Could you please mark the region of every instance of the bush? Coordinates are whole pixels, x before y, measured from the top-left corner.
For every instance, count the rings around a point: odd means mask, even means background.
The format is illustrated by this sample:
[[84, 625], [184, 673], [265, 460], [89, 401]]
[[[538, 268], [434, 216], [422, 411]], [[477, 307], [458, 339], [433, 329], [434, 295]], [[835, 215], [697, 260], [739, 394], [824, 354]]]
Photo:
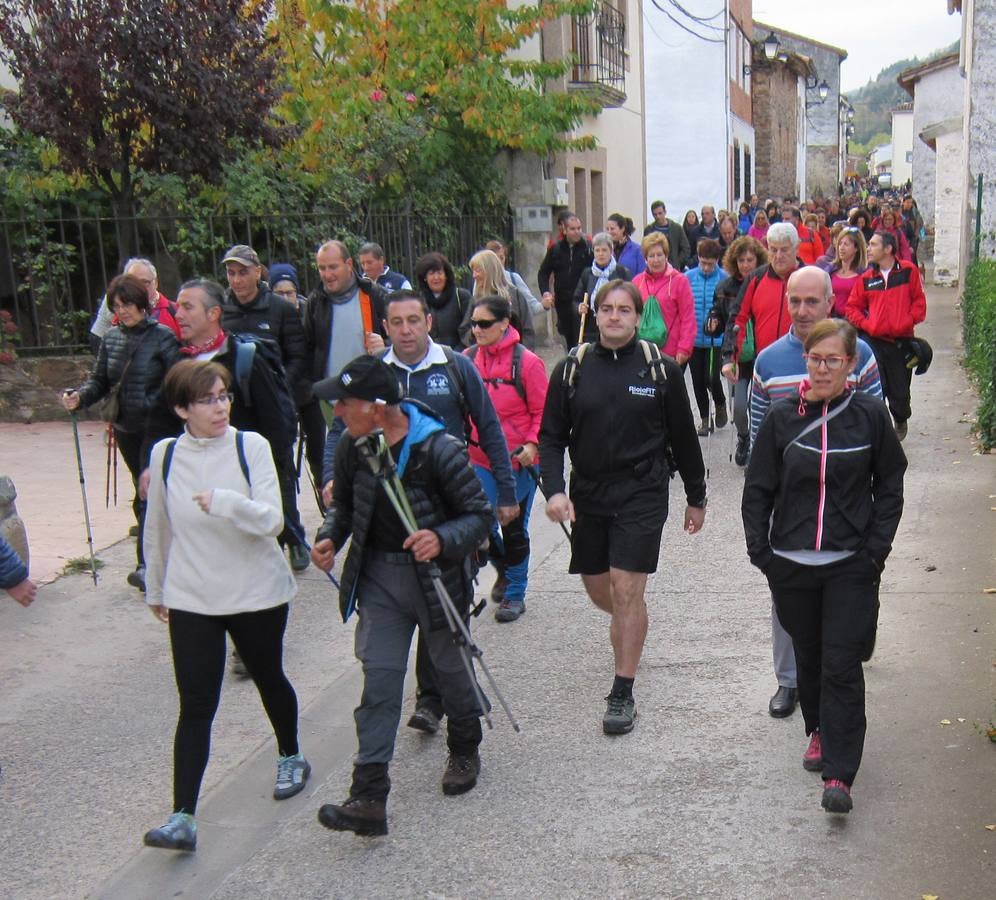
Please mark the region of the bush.
[[965, 350], [965, 363], [979, 392], [980, 400], [977, 416], [977, 428], [983, 448], [988, 450], [996, 446], [996, 260], [979, 260], [970, 265], [967, 274], [963, 299], [963, 334]]

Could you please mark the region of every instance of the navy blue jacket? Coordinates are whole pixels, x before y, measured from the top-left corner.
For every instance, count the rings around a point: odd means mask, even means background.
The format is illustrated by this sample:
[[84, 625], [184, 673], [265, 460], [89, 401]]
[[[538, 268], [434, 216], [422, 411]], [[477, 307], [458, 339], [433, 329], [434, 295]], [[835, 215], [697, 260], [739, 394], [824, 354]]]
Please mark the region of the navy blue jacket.
[[7, 589], [15, 587], [28, 578], [28, 570], [16, 552], [4, 538], [0, 536], [0, 588]]

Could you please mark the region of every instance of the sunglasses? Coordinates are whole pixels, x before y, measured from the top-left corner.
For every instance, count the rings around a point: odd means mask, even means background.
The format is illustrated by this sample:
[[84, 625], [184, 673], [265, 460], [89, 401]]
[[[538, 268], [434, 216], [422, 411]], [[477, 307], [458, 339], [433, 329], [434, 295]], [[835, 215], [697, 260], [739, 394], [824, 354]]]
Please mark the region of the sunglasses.
[[478, 329], [485, 330], [490, 328], [496, 324], [498, 320], [496, 319], [471, 319], [471, 326]]

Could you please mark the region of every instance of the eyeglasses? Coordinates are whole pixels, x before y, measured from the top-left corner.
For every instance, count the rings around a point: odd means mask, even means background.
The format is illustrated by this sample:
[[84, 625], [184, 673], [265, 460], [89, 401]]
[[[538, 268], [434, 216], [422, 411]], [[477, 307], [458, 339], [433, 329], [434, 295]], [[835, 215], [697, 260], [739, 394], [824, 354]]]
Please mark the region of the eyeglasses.
[[472, 328], [484, 330], [489, 329], [497, 323], [498, 319], [471, 319], [471, 324]]
[[137, 306], [135, 304], [127, 303], [116, 302], [109, 307], [112, 313], [116, 314], [123, 310], [124, 308], [129, 307], [137, 310]]
[[805, 353], [804, 358], [808, 368], [818, 372], [821, 365], [831, 372], [839, 371], [849, 359], [849, 357], [843, 356], [833, 356], [823, 357]]
[[227, 392], [217, 395], [211, 395], [194, 400], [193, 403], [196, 405], [208, 407], [215, 405], [229, 405], [233, 402], [234, 396], [231, 392]]

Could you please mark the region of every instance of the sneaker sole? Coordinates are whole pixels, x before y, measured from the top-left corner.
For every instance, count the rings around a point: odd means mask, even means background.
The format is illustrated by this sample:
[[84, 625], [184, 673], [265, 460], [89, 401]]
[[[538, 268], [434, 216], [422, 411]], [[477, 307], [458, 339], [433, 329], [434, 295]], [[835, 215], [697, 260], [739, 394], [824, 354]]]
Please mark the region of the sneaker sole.
[[853, 803], [851, 798], [838, 792], [835, 792], [829, 795], [824, 794], [821, 804], [822, 808], [829, 813], [842, 814], [847, 814], [853, 809]]
[[445, 796], [457, 796], [468, 792], [476, 786], [477, 782], [476, 776], [473, 781], [467, 783], [451, 784], [446, 782], [442, 783], [442, 791]]
[[413, 714], [407, 723], [407, 727], [420, 731], [427, 734], [433, 735], [437, 733], [439, 726], [434, 724], [422, 716], [417, 714]]
[[386, 821], [380, 822], [372, 822], [368, 820], [353, 820], [343, 816], [338, 811], [322, 805], [318, 812], [318, 819], [321, 824], [328, 829], [343, 832], [347, 831], [352, 832], [358, 836], [371, 837], [388, 835], [388, 829]]
[[303, 770], [303, 777], [301, 783], [282, 790], [277, 788], [274, 789], [273, 796], [275, 800], [280, 800], [287, 799], [303, 791], [311, 774], [311, 767], [308, 763]]
[[164, 840], [158, 840], [155, 838], [150, 838], [147, 834], [143, 839], [144, 845], [151, 848], [164, 849], [185, 852], [194, 852], [196, 849], [196, 841], [168, 842]]

